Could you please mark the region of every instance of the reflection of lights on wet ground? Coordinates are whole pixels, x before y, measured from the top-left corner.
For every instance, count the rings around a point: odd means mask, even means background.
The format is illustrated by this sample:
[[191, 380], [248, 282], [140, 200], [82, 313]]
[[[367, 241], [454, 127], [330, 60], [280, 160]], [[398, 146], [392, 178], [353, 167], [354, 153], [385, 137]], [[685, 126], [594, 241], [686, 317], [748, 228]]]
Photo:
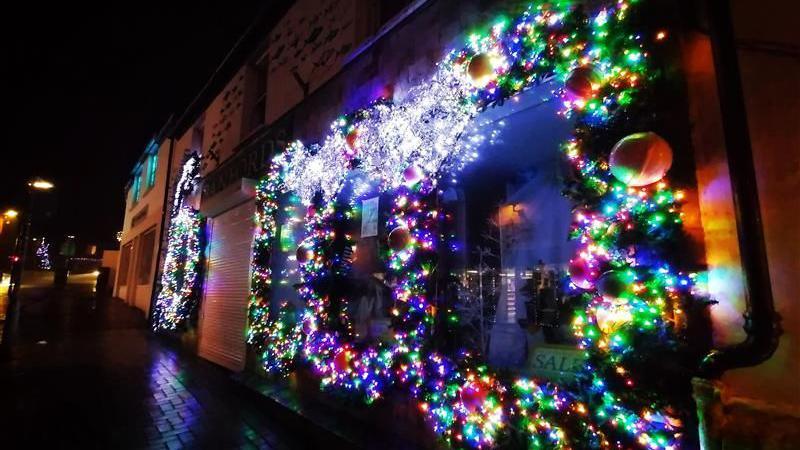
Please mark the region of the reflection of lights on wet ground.
[[74, 274], [70, 273], [68, 277], [70, 284], [95, 284], [99, 274], [99, 271], [94, 271], [94, 272]]
[[149, 383], [151, 394], [147, 402], [154, 425], [161, 431], [164, 428], [178, 429], [182, 428], [189, 429], [197, 422], [197, 418], [200, 413], [201, 405], [183, 383], [185, 375], [176, 361], [174, 354], [166, 352], [157, 352], [150, 370]]
[[[161, 448], [165, 439], [179, 439], [177, 447], [190, 448], [274, 448], [278, 439], [276, 424], [269, 420], [239, 395], [240, 386], [231, 386], [232, 381], [227, 375], [202, 364], [190, 364], [181, 354], [162, 348], [151, 353], [152, 359], [149, 364], [149, 394], [143, 402], [157, 431], [150, 438], [159, 442], [151, 448]], [[284, 445], [279, 448], [298, 448]]]

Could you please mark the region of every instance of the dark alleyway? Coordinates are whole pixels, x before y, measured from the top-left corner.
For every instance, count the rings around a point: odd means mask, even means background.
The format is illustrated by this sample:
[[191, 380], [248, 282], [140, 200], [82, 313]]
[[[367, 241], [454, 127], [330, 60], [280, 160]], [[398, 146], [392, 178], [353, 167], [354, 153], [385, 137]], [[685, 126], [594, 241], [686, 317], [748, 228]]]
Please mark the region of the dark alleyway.
[[11, 360], [0, 363], [0, 427], [2, 434], [0, 448], [249, 448], [288, 449], [313, 447], [297, 440], [298, 433], [290, 432], [246, 391], [225, 370], [169, 346], [146, 332], [143, 314], [113, 299], [95, 299], [91, 294], [91, 284], [77, 282], [59, 292], [43, 284], [23, 288], [18, 331], [12, 342]]

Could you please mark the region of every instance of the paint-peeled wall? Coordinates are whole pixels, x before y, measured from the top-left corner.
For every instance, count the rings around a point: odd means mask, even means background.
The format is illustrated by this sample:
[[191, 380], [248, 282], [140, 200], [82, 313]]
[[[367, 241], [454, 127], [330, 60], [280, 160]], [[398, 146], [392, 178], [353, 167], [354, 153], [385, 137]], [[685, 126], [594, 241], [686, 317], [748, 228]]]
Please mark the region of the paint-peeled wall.
[[376, 3], [364, 0], [301, 0], [296, 2], [268, 36], [268, 85], [267, 90], [268, 106], [265, 119], [269, 124], [280, 117], [325, 83], [341, 69], [346, 59], [368, 35], [374, 32]]
[[202, 170], [203, 175], [213, 171], [239, 150], [240, 145], [258, 126], [263, 124], [263, 112], [254, 111], [257, 107], [258, 86], [264, 84], [264, 73], [249, 64], [245, 64], [234, 75], [224, 88], [214, 99], [205, 111], [202, 120], [202, 139], [197, 136], [199, 130], [197, 126], [190, 128], [181, 140], [179, 149], [182, 156], [186, 149], [201, 149], [203, 157]]

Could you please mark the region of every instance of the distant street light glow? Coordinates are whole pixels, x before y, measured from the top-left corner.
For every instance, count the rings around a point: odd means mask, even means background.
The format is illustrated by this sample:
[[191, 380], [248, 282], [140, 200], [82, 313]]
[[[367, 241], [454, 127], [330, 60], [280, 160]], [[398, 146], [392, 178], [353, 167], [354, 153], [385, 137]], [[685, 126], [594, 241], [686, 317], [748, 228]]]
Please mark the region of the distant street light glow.
[[12, 219], [16, 218], [19, 214], [19, 212], [13, 209], [9, 209], [4, 213], [4, 217], [8, 219]]
[[49, 190], [55, 188], [54, 184], [46, 180], [42, 179], [36, 179], [29, 183], [29, 186], [33, 188], [33, 189], [42, 190]]

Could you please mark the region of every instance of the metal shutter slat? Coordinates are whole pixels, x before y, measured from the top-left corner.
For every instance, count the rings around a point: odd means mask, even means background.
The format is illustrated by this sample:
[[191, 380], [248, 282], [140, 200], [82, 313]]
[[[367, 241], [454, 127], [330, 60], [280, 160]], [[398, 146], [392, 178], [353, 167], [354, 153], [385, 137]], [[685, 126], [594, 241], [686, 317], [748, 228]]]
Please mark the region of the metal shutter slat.
[[251, 249], [253, 240], [255, 207], [253, 202], [247, 202], [212, 219], [208, 264], [208, 273], [203, 304], [198, 351], [200, 356], [235, 371], [240, 371], [244, 368], [245, 350], [245, 331], [247, 323], [247, 310], [250, 276]]

